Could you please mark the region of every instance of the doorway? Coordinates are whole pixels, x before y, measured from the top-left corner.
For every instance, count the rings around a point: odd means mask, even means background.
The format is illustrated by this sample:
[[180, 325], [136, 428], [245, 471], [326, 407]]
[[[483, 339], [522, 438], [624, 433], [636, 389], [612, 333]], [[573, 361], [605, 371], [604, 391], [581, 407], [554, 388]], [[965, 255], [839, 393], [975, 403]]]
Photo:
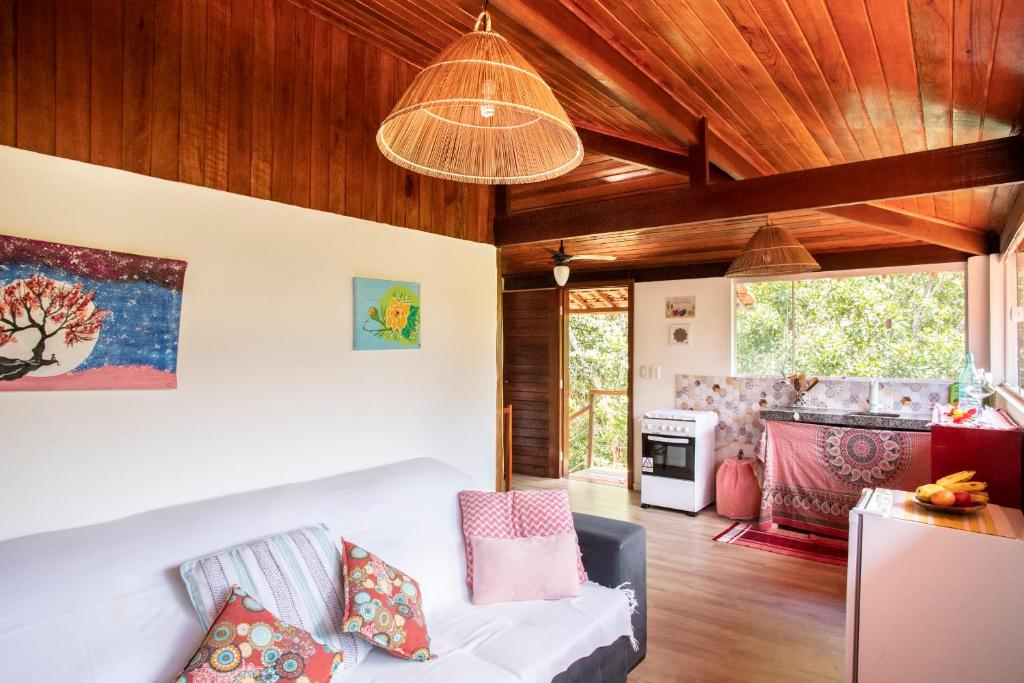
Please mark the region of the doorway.
[[568, 288], [562, 291], [563, 331], [562, 385], [563, 389], [562, 452], [562, 476], [591, 482], [632, 488], [632, 432], [630, 415], [632, 398], [630, 364], [632, 342], [631, 283], [598, 286]]

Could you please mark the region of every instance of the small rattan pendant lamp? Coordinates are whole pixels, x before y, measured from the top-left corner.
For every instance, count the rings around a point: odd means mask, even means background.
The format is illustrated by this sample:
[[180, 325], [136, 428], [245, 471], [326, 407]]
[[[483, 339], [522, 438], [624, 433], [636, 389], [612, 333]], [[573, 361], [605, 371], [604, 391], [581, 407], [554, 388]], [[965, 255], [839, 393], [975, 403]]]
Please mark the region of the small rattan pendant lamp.
[[795, 274], [820, 271], [821, 267], [806, 249], [783, 228], [771, 225], [771, 218], [767, 217], [765, 226], [759, 229], [750, 239], [732, 263], [726, 273], [726, 277], [736, 278], [746, 277]]
[[506, 39], [492, 30], [486, 2], [473, 31], [461, 37], [419, 73], [378, 130], [376, 141], [384, 156], [400, 166], [433, 177], [478, 184], [520, 184], [554, 178], [575, 168], [584, 157], [581, 141], [562, 106], [536, 71]]

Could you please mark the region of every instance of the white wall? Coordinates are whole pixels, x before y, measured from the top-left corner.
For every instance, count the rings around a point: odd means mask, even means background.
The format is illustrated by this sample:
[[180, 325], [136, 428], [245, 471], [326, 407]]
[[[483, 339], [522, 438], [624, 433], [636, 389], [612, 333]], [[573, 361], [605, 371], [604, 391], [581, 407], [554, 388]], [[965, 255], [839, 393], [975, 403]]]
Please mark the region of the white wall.
[[[633, 363], [634, 421], [646, 411], [675, 407], [675, 375], [690, 374], [727, 375], [732, 373], [733, 298], [732, 282], [725, 278], [698, 279], [635, 283], [634, 288], [634, 359]], [[665, 317], [665, 299], [670, 296], [696, 296], [696, 316], [691, 319], [669, 319]], [[674, 323], [690, 323], [691, 340], [688, 346], [669, 345], [669, 325]], [[641, 378], [641, 365], [661, 369], [658, 378]], [[636, 439], [634, 453], [636, 472], [640, 467], [639, 429], [635, 429]]]
[[[314, 478], [417, 456], [440, 457], [474, 476], [482, 487], [493, 488], [495, 437], [496, 263], [492, 247], [0, 147], [0, 233], [86, 246], [187, 260], [178, 363], [177, 391], [5, 392], [0, 398], [0, 539], [46, 530], [103, 521], [139, 511], [249, 489]], [[424, 309], [421, 351], [352, 351], [352, 276], [420, 281]], [[291, 324], [263, 336], [251, 334], [270, 311], [286, 310]]]

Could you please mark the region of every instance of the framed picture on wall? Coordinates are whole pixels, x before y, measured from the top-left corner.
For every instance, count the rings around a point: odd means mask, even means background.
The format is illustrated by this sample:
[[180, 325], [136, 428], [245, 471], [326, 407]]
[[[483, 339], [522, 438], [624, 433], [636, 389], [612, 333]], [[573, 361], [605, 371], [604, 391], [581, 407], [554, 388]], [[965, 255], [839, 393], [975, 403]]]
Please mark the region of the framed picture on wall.
[[695, 296], [677, 296], [675, 297], [666, 297], [665, 302], [665, 318], [691, 318], [695, 317]]
[[669, 327], [669, 345], [689, 345], [691, 336], [691, 326], [688, 324], [671, 324]]
[[361, 278], [354, 278], [354, 349], [360, 350], [417, 349], [421, 347], [421, 307], [419, 283]]

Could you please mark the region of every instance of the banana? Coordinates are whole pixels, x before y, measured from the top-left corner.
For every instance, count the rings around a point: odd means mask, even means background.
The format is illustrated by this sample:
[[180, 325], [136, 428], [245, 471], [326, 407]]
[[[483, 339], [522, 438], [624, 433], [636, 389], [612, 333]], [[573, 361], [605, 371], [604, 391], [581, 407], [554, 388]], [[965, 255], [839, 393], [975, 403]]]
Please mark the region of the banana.
[[986, 482], [966, 481], [953, 483], [944, 485], [943, 488], [953, 492], [983, 492], [987, 487]]
[[975, 476], [976, 472], [974, 471], [961, 471], [941, 478], [936, 481], [937, 485], [945, 487], [950, 484], [953, 484], [970, 481]]
[[915, 493], [917, 498], [923, 502], [929, 502], [932, 495], [941, 491], [945, 490], [944, 487], [934, 484], [927, 484], [917, 487]]
[[971, 499], [973, 503], [978, 504], [987, 504], [989, 501], [989, 494], [985, 492], [979, 493], [970, 493]]

